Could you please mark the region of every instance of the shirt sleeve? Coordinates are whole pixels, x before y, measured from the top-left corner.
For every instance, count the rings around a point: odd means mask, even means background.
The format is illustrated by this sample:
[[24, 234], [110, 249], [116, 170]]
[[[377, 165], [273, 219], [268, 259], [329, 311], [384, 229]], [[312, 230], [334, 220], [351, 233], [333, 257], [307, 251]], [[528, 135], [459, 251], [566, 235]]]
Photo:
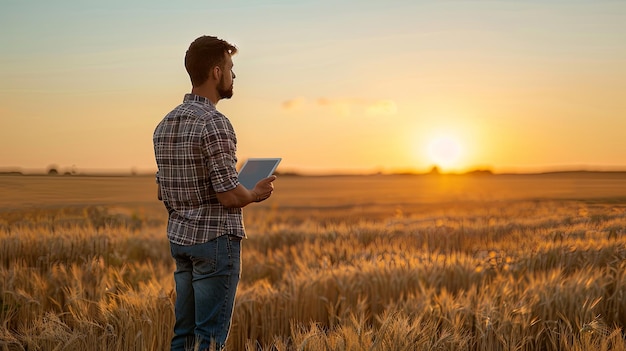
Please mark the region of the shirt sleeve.
[[210, 119], [207, 126], [204, 141], [207, 158], [207, 166], [213, 189], [217, 192], [225, 192], [234, 189], [239, 184], [238, 179], [238, 174], [236, 170], [237, 159], [236, 156], [236, 136], [232, 126], [225, 116], [220, 114]]

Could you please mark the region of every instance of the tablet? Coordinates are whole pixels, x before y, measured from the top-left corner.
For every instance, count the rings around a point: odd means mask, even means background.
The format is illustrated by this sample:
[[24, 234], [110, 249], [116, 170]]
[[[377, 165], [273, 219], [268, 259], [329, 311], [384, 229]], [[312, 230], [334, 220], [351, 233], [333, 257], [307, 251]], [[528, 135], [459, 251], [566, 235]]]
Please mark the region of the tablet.
[[241, 184], [248, 189], [253, 189], [257, 182], [272, 175], [280, 162], [282, 158], [249, 158], [243, 165], [239, 172], [238, 179]]

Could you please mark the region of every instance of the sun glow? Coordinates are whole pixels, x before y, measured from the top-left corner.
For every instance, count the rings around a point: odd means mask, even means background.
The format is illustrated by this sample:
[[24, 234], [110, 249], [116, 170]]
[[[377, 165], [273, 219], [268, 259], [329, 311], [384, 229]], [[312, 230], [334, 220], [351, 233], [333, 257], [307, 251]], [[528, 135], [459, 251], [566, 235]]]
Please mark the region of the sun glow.
[[434, 136], [429, 142], [427, 148], [428, 155], [431, 161], [436, 165], [444, 169], [457, 168], [460, 166], [460, 161], [463, 154], [463, 147], [456, 137], [448, 134]]

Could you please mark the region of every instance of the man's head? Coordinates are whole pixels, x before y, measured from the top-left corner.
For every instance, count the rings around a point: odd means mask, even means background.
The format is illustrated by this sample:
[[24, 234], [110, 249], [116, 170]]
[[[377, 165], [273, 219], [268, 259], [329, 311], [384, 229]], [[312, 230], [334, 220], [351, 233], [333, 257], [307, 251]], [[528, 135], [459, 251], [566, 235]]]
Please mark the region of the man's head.
[[232, 97], [233, 93], [233, 80], [236, 76], [232, 70], [233, 64], [231, 56], [237, 52], [237, 48], [233, 45], [221, 39], [211, 36], [202, 36], [193, 41], [186, 53], [185, 58], [185, 66], [194, 88], [200, 87], [209, 81], [214, 83], [219, 99]]

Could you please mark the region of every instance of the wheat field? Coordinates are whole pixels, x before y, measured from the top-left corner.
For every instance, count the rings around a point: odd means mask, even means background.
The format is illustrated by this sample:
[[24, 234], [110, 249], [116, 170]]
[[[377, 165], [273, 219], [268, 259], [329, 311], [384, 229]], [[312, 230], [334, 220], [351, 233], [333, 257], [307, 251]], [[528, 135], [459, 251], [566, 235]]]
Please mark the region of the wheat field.
[[[243, 242], [242, 274], [228, 346], [228, 350], [374, 350], [626, 350], [623, 329], [626, 311], [626, 173], [561, 173], [544, 175], [450, 176], [397, 176], [279, 177], [273, 198], [243, 210], [249, 238]], [[0, 350], [168, 350], [173, 325], [173, 265], [165, 235], [166, 213], [155, 197], [156, 188], [152, 177], [8, 176], [0, 176]]]

